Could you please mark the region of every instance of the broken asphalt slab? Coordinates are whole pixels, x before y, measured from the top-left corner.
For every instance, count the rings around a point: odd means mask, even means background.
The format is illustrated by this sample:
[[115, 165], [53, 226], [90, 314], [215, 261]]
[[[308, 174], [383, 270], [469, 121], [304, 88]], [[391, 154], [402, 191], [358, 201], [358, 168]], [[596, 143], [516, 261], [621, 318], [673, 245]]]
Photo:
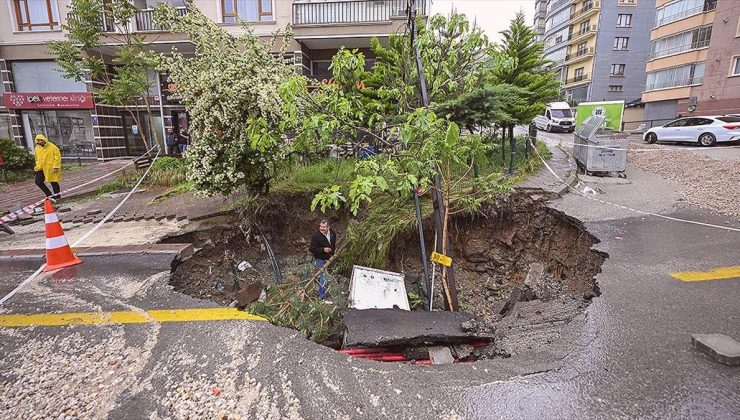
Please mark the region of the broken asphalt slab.
[[728, 336], [720, 334], [692, 334], [692, 346], [698, 350], [708, 355], [713, 359], [720, 363], [730, 366], [740, 366], [740, 343]]
[[[75, 254], [80, 257], [121, 255], [138, 254], [142, 255], [157, 254], [170, 254], [180, 260], [186, 259], [193, 255], [194, 250], [192, 244], [141, 244], [137, 245], [111, 246], [76, 247], [72, 249]], [[0, 260], [16, 259], [32, 260], [36, 259], [43, 260], [45, 256], [46, 249], [10, 249], [8, 250], [0, 250]]]
[[345, 328], [344, 347], [368, 347], [401, 345], [412, 346], [427, 344], [447, 344], [462, 343], [478, 340], [493, 340], [494, 334], [493, 329], [487, 326], [485, 322], [473, 315], [462, 312], [443, 312], [409, 311], [390, 309], [370, 309], [364, 310], [348, 309], [341, 314]]

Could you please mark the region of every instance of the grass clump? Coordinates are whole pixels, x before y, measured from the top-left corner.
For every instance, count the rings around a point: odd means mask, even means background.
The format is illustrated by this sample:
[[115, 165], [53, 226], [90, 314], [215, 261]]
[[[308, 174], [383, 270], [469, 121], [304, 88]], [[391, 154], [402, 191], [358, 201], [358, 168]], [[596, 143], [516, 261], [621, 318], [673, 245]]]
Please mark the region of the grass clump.
[[354, 176], [354, 169], [356, 161], [352, 159], [325, 159], [307, 164], [297, 164], [287, 169], [277, 178], [273, 182], [272, 190], [282, 192], [294, 193], [319, 191], [325, 187], [337, 184], [341, 185], [350, 181]]

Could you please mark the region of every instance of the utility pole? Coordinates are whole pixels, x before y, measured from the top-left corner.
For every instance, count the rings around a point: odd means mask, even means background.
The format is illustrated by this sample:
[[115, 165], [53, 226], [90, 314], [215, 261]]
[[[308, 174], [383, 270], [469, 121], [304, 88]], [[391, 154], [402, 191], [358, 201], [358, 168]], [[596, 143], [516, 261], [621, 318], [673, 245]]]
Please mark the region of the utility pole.
[[[407, 11], [408, 25], [410, 32], [410, 45], [415, 57], [417, 71], [419, 78], [419, 85], [423, 107], [428, 109], [429, 101], [422, 61], [418, 47], [415, 42], [416, 34], [416, 0], [407, 0]], [[444, 249], [451, 249], [448, 237], [446, 244], [442, 244], [444, 220], [444, 202], [440, 192], [441, 188], [441, 181], [439, 175], [435, 172], [434, 181], [435, 187], [432, 192], [436, 233], [437, 238], [436, 245], [436, 252], [443, 254]], [[449, 292], [449, 297], [445, 292], [444, 296], [447, 309], [451, 311], [457, 311], [459, 307], [454, 276], [453, 267], [449, 267], [446, 271], [446, 281]], [[433, 297], [431, 290], [428, 290], [430, 302]], [[418, 194], [414, 197], [418, 202]], [[426, 256], [424, 256], [425, 260], [425, 268], [426, 266]], [[421, 221], [419, 221], [420, 227], [421, 230]]]

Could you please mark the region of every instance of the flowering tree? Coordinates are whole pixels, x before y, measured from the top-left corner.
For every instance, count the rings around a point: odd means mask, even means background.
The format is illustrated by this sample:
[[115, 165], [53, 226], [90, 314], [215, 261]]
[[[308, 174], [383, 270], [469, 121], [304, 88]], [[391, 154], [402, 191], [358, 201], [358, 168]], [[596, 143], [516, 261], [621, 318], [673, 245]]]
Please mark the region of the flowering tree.
[[230, 193], [242, 186], [258, 191], [267, 191], [270, 180], [287, 154], [288, 146], [278, 128], [284, 116], [282, 100], [278, 92], [280, 85], [292, 75], [292, 68], [284, 61], [282, 51], [278, 56], [270, 53], [273, 44], [266, 45], [246, 27], [243, 35], [232, 35], [205, 16], [194, 6], [183, 17], [172, 8], [161, 4], [156, 11], [156, 21], [167, 30], [187, 34], [195, 47], [195, 56], [186, 56], [174, 49], [170, 55], [161, 57], [160, 69], [167, 71], [191, 118], [190, 124], [193, 141], [187, 152], [188, 178], [198, 190], [208, 195]]

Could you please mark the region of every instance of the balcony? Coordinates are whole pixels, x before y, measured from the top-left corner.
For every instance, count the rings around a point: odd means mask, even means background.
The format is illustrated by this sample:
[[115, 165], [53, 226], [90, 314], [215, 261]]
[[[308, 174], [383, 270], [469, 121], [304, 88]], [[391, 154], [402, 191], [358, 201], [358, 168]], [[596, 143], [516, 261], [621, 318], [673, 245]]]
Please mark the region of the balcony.
[[547, 10], [547, 12], [552, 12], [550, 11], [555, 10], [561, 6], [567, 3], [569, 3], [568, 4], [572, 2], [572, 0], [558, 0], [553, 3], [550, 6]]
[[703, 40], [684, 44], [671, 48], [664, 49], [650, 52], [650, 59], [654, 59], [676, 54], [692, 51], [698, 49], [705, 48], [709, 46], [710, 40], [709, 38]]
[[[394, 18], [404, 18], [406, 14], [406, 0], [347, 0], [345, 1], [333, 1], [309, 3], [299, 2], [293, 3], [293, 24], [297, 26], [306, 25], [336, 25], [362, 23], [387, 22]], [[423, 16], [427, 15], [427, 0], [417, 0], [416, 5], [417, 14]]]
[[600, 8], [600, 1], [593, 1], [585, 5], [581, 9], [576, 11], [571, 14], [570, 19], [571, 23], [574, 23], [591, 16], [597, 13]]
[[659, 9], [656, 16], [655, 25], [656, 28], [663, 25], [695, 15], [715, 10], [717, 4], [717, 0], [705, 0], [704, 5], [699, 6], [689, 9], [683, 10], [667, 16], [661, 13], [662, 9]]
[[[125, 28], [117, 25], [112, 18], [107, 15], [105, 11], [100, 13], [100, 31], [108, 33], [122, 33], [126, 32], [130, 33], [139, 32], [161, 32], [165, 30], [154, 23], [154, 9], [139, 9], [134, 15], [131, 21], [127, 24]], [[177, 7], [178, 13], [181, 17], [188, 12], [186, 7]], [[70, 20], [74, 19], [73, 14], [68, 14], [67, 19]]]
[[693, 77], [695, 78], [679, 79], [673, 79], [646, 85], [646, 91], [661, 89], [699, 85], [703, 84], [703, 77]]
[[594, 47], [588, 47], [579, 49], [574, 53], [566, 54], [565, 59], [565, 64], [571, 64], [588, 58], [593, 56], [594, 52]]
[[574, 32], [569, 33], [567, 40], [569, 45], [575, 44], [584, 39], [596, 34], [597, 29], [597, 25], [590, 25], [590, 26], [581, 30]]
[[584, 74], [580, 75], [577, 75], [572, 78], [566, 79], [564, 83], [565, 86], [567, 87], [571, 85], [581, 84], [585, 83], [589, 81], [589, 74]]

